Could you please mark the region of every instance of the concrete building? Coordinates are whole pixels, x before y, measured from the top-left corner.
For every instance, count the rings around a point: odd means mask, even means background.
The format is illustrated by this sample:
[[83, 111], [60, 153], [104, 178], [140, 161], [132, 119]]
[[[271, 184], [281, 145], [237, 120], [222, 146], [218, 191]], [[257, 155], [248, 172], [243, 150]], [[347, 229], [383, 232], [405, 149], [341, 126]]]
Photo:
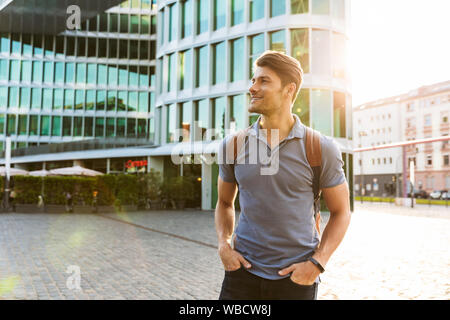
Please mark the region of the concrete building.
[[[365, 147], [450, 135], [449, 117], [450, 109], [450, 81], [419, 88], [404, 94], [363, 104], [354, 109], [354, 134], [358, 147]], [[354, 158], [355, 176], [355, 187], [356, 195], [360, 195], [364, 186], [366, 195], [387, 196], [402, 195], [403, 152], [402, 148], [391, 148], [360, 153]], [[415, 188], [429, 193], [435, 190], [450, 190], [449, 143], [445, 141], [411, 146], [405, 148], [408, 167], [408, 180], [409, 178], [409, 165], [411, 161], [415, 163]], [[411, 191], [408, 183], [407, 192]]]
[[[85, 31], [63, 32], [64, 37], [83, 36], [96, 39], [96, 59], [99, 51], [111, 50], [111, 37], [117, 38], [119, 59], [114, 61], [118, 74], [111, 87], [96, 85], [95, 89], [117, 92], [114, 110], [98, 110], [99, 100], [83, 100], [83, 111], [77, 110], [77, 74], [74, 70], [74, 84], [63, 89], [75, 90], [72, 109], [57, 112], [71, 112], [71, 131], [82, 135], [64, 136], [64, 122], [58, 138], [49, 137], [46, 141], [38, 128], [36, 136], [39, 144], [99, 138], [92, 141], [68, 143], [58, 148], [53, 145], [43, 145], [31, 152], [31, 148], [22, 151], [14, 150], [12, 163], [27, 169], [50, 162], [61, 167], [63, 161], [76, 161], [80, 164], [107, 172], [128, 171], [126, 163], [140, 163], [144, 172], [153, 168], [162, 172], [165, 178], [178, 175], [193, 175], [198, 177], [198, 204], [203, 209], [213, 209], [217, 200], [217, 187], [218, 165], [208, 160], [217, 150], [220, 140], [227, 132], [244, 128], [255, 121], [258, 116], [247, 112], [248, 97], [253, 61], [267, 49], [282, 51], [298, 59], [304, 70], [304, 85], [292, 109], [304, 123], [335, 139], [342, 149], [346, 174], [352, 187], [353, 176], [351, 90], [346, 64], [350, 10], [350, 2], [346, 0], [190, 0], [182, 1], [166, 0], [152, 5], [147, 1], [128, 1], [106, 11], [109, 27], [120, 32], [106, 35], [107, 44], [99, 42], [105, 33], [98, 31], [89, 31], [91, 19], [97, 21], [97, 29], [101, 23], [101, 14], [88, 20]], [[135, 40], [133, 32], [121, 33], [122, 10], [127, 14], [131, 25], [133, 12], [141, 17], [140, 24], [142, 29], [142, 10], [149, 18], [152, 27], [157, 23], [156, 35], [151, 26], [144, 35], [139, 30]], [[97, 114], [105, 119], [104, 134], [97, 137], [94, 124], [92, 136], [86, 136], [86, 123], [90, 129], [89, 111], [95, 120]], [[141, 44], [143, 39], [150, 41], [148, 59], [140, 60], [141, 49], [130, 59], [133, 50], [131, 40]], [[8, 134], [8, 121], [17, 127], [21, 120], [10, 120], [6, 111], [4, 119], [4, 134]], [[120, 60], [121, 42], [129, 44], [126, 59]], [[170, 155], [181, 153], [185, 155], [183, 164], [176, 164]], [[140, 97], [148, 92], [148, 109], [144, 106], [140, 109]], [[2, 86], [20, 88], [20, 81], [11, 85], [9, 78]], [[99, 69], [98, 60], [93, 61], [81, 59], [79, 63], [93, 64]], [[16, 144], [20, 142], [20, 125], [15, 136], [11, 135]], [[29, 148], [34, 142], [29, 135], [23, 140]], [[43, 118], [45, 109], [43, 102], [37, 114]], [[208, 129], [215, 129], [214, 135], [203, 138]], [[130, 84], [136, 76], [139, 84], [130, 88]], [[10, 101], [3, 88], [2, 101]], [[149, 82], [141, 87], [141, 77]], [[128, 105], [126, 111], [119, 108], [122, 104]], [[31, 116], [32, 107], [26, 111], [27, 117]], [[121, 79], [129, 85], [121, 88]], [[11, 59], [9, 54], [3, 56], [5, 61]], [[119, 71], [122, 65], [126, 67], [126, 71]], [[80, 132], [80, 121], [76, 117], [83, 118]], [[155, 54], [153, 42], [157, 41]], [[83, 89], [87, 92], [90, 88], [86, 85]], [[132, 9], [139, 2], [139, 9]], [[141, 73], [141, 66], [148, 72]], [[115, 15], [119, 15], [115, 26]], [[86, 48], [93, 49], [88, 43]]]

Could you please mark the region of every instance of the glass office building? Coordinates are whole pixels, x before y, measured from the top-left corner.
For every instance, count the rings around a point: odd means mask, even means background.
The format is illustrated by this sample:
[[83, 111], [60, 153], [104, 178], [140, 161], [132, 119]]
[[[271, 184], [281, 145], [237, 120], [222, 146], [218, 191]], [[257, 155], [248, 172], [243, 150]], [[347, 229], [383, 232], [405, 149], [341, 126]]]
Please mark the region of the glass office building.
[[[120, 171], [128, 157], [140, 157], [148, 162], [147, 170], [153, 168], [162, 172], [165, 178], [177, 175], [195, 175], [201, 186], [201, 207], [209, 210], [216, 206], [218, 165], [204, 160], [208, 155], [199, 146], [210, 145], [209, 154], [217, 153], [220, 141], [228, 132], [246, 128], [259, 117], [247, 111], [253, 63], [267, 49], [284, 52], [299, 60], [304, 71], [303, 87], [292, 108], [303, 123], [335, 139], [342, 151], [346, 173], [352, 189], [352, 125], [350, 77], [347, 61], [350, 0], [176, 0], [138, 1], [133, 0], [124, 2], [84, 22], [81, 31], [66, 31], [57, 35], [38, 35], [2, 33], [0, 45], [0, 141], [10, 134], [15, 148], [85, 139], [145, 138], [154, 144], [152, 148], [125, 148], [114, 154], [99, 150], [67, 154], [67, 159], [78, 159], [89, 168], [91, 158], [107, 159], [105, 172]], [[170, 155], [180, 148], [191, 154], [183, 164], [174, 164]], [[25, 161], [18, 156], [13, 162], [19, 165]], [[44, 158], [34, 157], [36, 163]]]
[[[347, 0], [200, 0], [172, 1], [158, 1], [157, 89], [156, 102], [156, 143], [166, 146], [165, 150], [175, 149], [180, 141], [211, 141], [212, 137], [201, 137], [207, 127], [215, 129], [213, 136], [223, 138], [226, 130], [232, 131], [245, 128], [255, 121], [259, 115], [248, 113], [249, 94], [248, 90], [251, 85], [252, 66], [257, 57], [266, 50], [275, 50], [289, 54], [300, 62], [304, 71], [304, 84], [293, 106], [293, 113], [297, 114], [303, 123], [336, 140], [340, 146], [345, 164], [345, 172], [352, 186], [352, 124], [350, 80], [347, 62], [348, 36], [350, 5]], [[214, 208], [217, 197], [216, 187], [218, 170], [217, 165], [202, 162], [202, 204], [204, 208]], [[183, 134], [176, 135], [177, 129], [184, 129]]]
[[0, 32], [0, 140], [3, 148], [6, 134], [12, 139], [12, 149], [29, 147], [84, 139], [121, 137], [154, 139], [155, 75], [156, 35], [156, 1], [146, 0], [124, 2], [83, 22], [80, 30], [67, 30], [57, 34], [37, 34], [14, 32]]

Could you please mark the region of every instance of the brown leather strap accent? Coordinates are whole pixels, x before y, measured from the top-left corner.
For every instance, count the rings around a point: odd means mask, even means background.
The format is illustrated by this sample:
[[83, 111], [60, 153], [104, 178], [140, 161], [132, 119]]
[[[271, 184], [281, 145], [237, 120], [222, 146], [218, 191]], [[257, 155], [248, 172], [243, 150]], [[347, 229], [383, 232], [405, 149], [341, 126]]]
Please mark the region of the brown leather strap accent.
[[320, 140], [320, 134], [316, 131], [308, 127], [304, 127], [306, 128], [306, 133], [305, 137], [306, 141], [306, 154], [308, 162], [309, 163], [311, 167], [320, 167], [322, 162], [322, 158]]

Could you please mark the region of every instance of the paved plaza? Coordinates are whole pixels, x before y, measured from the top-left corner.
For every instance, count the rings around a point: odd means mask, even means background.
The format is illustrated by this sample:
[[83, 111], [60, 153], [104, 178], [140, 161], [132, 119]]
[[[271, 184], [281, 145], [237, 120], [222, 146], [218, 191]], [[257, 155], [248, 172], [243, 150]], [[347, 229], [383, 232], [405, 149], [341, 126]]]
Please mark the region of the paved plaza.
[[[215, 248], [217, 243], [214, 226], [214, 215], [212, 211], [187, 211], [157, 211], [99, 215], [91, 214], [34, 214], [6, 213], [0, 214], [0, 299], [217, 299], [223, 275], [223, 269]], [[443, 207], [417, 206], [413, 209], [396, 207], [391, 204], [356, 203], [350, 226], [344, 240], [329, 262], [319, 287], [318, 299], [450, 299], [450, 209]], [[323, 225], [328, 221], [325, 214]]]

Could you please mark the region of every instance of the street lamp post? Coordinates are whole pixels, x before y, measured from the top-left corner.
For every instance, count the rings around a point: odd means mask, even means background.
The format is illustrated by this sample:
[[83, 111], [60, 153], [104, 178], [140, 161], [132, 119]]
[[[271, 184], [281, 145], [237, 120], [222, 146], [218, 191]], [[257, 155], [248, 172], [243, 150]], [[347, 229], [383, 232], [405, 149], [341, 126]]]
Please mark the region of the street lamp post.
[[[361, 170], [360, 168], [361, 178], [361, 204], [363, 203], [363, 199], [365, 192], [364, 180], [363, 169], [363, 157], [362, 152], [360, 152]], [[363, 136], [367, 136], [367, 133], [364, 131], [359, 131], [358, 136], [359, 134], [359, 140], [361, 147], [362, 145], [362, 138]]]

